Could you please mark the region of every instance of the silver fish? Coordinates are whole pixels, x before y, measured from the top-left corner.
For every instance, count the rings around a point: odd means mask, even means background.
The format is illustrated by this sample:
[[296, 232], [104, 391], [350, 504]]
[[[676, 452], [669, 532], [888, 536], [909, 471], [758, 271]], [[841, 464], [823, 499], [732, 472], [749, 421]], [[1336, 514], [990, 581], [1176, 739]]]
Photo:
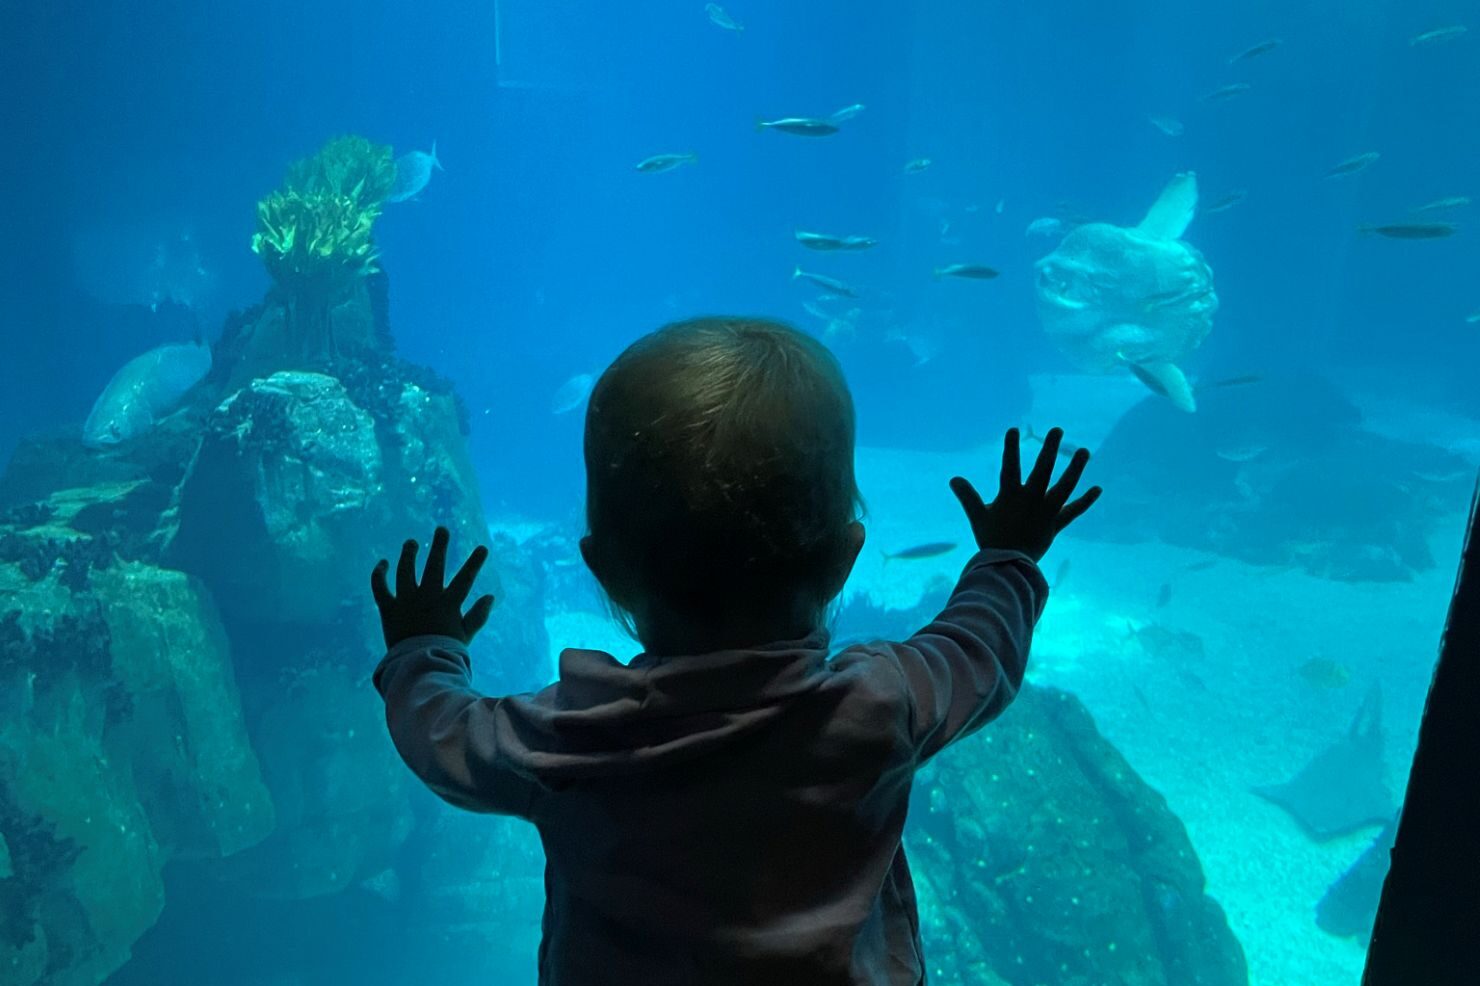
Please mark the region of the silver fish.
[[999, 276], [999, 272], [995, 269], [981, 264], [963, 263], [957, 263], [934, 269], [934, 276], [938, 278], [946, 276], [980, 280], [990, 280]]
[[412, 151], [399, 157], [395, 162], [396, 177], [391, 190], [387, 197], [387, 202], [398, 203], [414, 198], [430, 183], [433, 169], [445, 171], [437, 157], [435, 139], [429, 152]]
[[814, 285], [838, 295], [849, 297], [857, 297], [857, 290], [847, 283], [826, 275], [805, 271], [797, 265], [791, 278], [804, 280]]
[[1025, 235], [1030, 236], [1036, 235], [1053, 236], [1061, 236], [1066, 230], [1066, 225], [1062, 220], [1055, 217], [1041, 217], [1032, 221], [1025, 230]]
[[1472, 203], [1469, 196], [1451, 196], [1434, 200], [1416, 208], [1412, 211], [1416, 213], [1424, 213], [1438, 211], [1444, 211], [1456, 208], [1467, 207]]
[[862, 113], [866, 108], [865, 104], [855, 103], [844, 107], [833, 113], [829, 118], [832, 122], [839, 123], [852, 119]]
[[1247, 189], [1233, 189], [1204, 208], [1202, 212], [1206, 214], [1220, 213], [1229, 209], [1247, 196]]
[[151, 350], [127, 362], [115, 373], [95, 402], [83, 427], [83, 444], [92, 448], [103, 448], [124, 442], [146, 433], [164, 416], [178, 407], [182, 399], [210, 370], [212, 363], [211, 347], [203, 343], [165, 345]]
[[1204, 102], [1216, 102], [1228, 100], [1248, 92], [1252, 88], [1249, 83], [1237, 82], [1220, 87], [1205, 94], [1201, 98]]
[[1239, 52], [1228, 59], [1230, 65], [1249, 60], [1272, 51], [1284, 44], [1281, 38], [1271, 38], [1255, 44]]
[[877, 240], [868, 236], [851, 235], [842, 237], [798, 230], [794, 234], [797, 241], [808, 248], [821, 251], [856, 251], [870, 248], [877, 245]]
[[1480, 310], [1476, 310], [1465, 318], [1465, 322], [1468, 324], [1480, 324]]
[[735, 32], [740, 32], [744, 30], [744, 26], [723, 9], [719, 4], [711, 3], [706, 4], [705, 11], [710, 21], [722, 29]]
[[1468, 28], [1464, 25], [1457, 24], [1424, 32], [1411, 38], [1408, 43], [1413, 46], [1453, 41], [1467, 33]]
[[1431, 239], [1451, 236], [1458, 231], [1458, 227], [1452, 223], [1435, 222], [1427, 223], [1365, 225], [1358, 228], [1361, 233], [1376, 233], [1385, 237], [1401, 239]]
[[907, 174], [915, 174], [923, 171], [930, 167], [932, 163], [931, 159], [927, 158], [917, 158], [906, 163], [903, 170]]
[[1370, 151], [1349, 158], [1341, 162], [1324, 172], [1321, 177], [1326, 178], [1332, 178], [1357, 173], [1371, 166], [1380, 158], [1380, 152]]
[[1154, 127], [1166, 136], [1171, 137], [1177, 137], [1182, 135], [1185, 129], [1182, 122], [1172, 117], [1153, 115], [1146, 118]]
[[820, 137], [838, 133], [840, 128], [834, 123], [823, 119], [799, 117], [788, 117], [769, 121], [757, 120], [757, 129], [772, 129], [797, 136]]
[[696, 153], [670, 153], [651, 156], [639, 162], [635, 167], [637, 171], [647, 173], [657, 173], [669, 171], [686, 164], [697, 163], [698, 157]]

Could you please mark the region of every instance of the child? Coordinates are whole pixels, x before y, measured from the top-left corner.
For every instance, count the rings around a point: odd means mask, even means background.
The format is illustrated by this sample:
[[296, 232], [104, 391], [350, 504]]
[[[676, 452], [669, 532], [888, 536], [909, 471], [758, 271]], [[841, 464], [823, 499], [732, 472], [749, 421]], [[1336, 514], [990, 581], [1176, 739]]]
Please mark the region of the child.
[[438, 528], [418, 583], [416, 542], [403, 545], [392, 595], [382, 560], [371, 577], [389, 651], [374, 675], [394, 743], [409, 767], [441, 798], [468, 810], [516, 815], [537, 825], [547, 857], [540, 986], [831, 986], [925, 982], [913, 887], [901, 840], [913, 774], [936, 752], [999, 715], [1020, 688], [1033, 627], [1048, 590], [1036, 564], [1059, 532], [1095, 502], [1098, 487], [1069, 502], [1089, 456], [1082, 448], [1050, 487], [1062, 431], [1051, 430], [1026, 482], [1021, 481], [1017, 431], [1007, 431], [998, 497], [986, 505], [965, 478], [951, 479], [978, 546], [940, 616], [907, 642], [854, 645], [828, 660], [827, 606], [840, 592], [864, 541], [853, 467], [855, 415], [839, 366], [820, 343], [779, 323], [709, 317], [671, 325], [636, 342], [602, 375], [591, 396], [585, 435], [588, 534], [579, 544], [586, 563], [646, 650], [626, 665], [604, 652], [568, 648], [560, 656], [559, 681], [534, 694], [486, 698], [471, 689], [467, 645], [489, 616], [491, 596], [462, 609], [488, 550], [479, 546], [443, 589], [449, 533]]

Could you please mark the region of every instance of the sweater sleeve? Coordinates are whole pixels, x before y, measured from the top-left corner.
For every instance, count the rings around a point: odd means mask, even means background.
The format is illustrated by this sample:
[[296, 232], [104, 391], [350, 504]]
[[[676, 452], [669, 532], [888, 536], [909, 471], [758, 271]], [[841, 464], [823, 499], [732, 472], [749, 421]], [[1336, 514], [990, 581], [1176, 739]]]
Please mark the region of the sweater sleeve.
[[423, 636], [403, 641], [390, 650], [374, 672], [373, 683], [385, 701], [387, 725], [394, 745], [405, 763], [434, 793], [455, 806], [472, 811], [530, 817], [538, 784], [533, 780], [516, 772], [501, 753], [499, 736], [508, 726], [500, 707], [506, 699], [483, 696], [472, 688], [469, 656], [463, 643], [451, 637]]
[[903, 676], [911, 715], [910, 733], [920, 763], [958, 739], [970, 734], [998, 716], [1016, 696], [1024, 677], [1033, 628], [1046, 604], [1048, 585], [1037, 565], [1027, 555], [1012, 551], [982, 550], [970, 560], [943, 610], [932, 622], [904, 642], [886, 645], [888, 655]]

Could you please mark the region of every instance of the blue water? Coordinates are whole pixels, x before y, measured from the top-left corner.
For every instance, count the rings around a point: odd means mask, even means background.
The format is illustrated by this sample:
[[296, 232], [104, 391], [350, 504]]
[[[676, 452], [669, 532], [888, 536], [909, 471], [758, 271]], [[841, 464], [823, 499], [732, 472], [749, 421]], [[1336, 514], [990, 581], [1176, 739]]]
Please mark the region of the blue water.
[[[673, 319], [717, 311], [769, 315], [821, 334], [825, 326], [801, 307], [819, 293], [790, 278], [796, 264], [861, 286], [857, 333], [829, 338], [854, 387], [861, 446], [958, 454], [990, 444], [1037, 409], [1031, 378], [1075, 372], [1038, 327], [1032, 266], [1056, 241], [1023, 233], [1033, 219], [1066, 213], [1133, 226], [1174, 173], [1196, 171], [1206, 203], [1236, 188], [1249, 194], [1224, 213], [1197, 216], [1186, 235], [1213, 267], [1221, 306], [1211, 336], [1183, 365], [1194, 379], [1321, 373], [1391, 435], [1461, 456], [1473, 470], [1480, 452], [1480, 323], [1475, 205], [1422, 217], [1456, 222], [1457, 235], [1420, 241], [1357, 233], [1359, 225], [1408, 221], [1412, 208], [1448, 196], [1480, 196], [1480, 17], [1461, 1], [1194, 5], [1183, 2], [741, 2], [725, 5], [747, 30], [722, 31], [693, 0], [606, 4], [520, 0], [432, 3], [263, 3], [7, 4], [0, 15], [6, 81], [0, 123], [9, 141], [0, 228], [0, 466], [25, 436], [76, 428], [117, 367], [147, 348], [217, 334], [228, 312], [257, 303], [269, 281], [249, 247], [256, 201], [280, 184], [286, 165], [347, 132], [405, 151], [436, 148], [443, 166], [417, 201], [389, 206], [376, 227], [399, 354], [449, 376], [471, 413], [470, 449], [490, 518], [569, 525], [582, 504], [581, 413], [551, 414], [551, 400], [573, 375], [597, 372], [636, 336]], [[1436, 563], [1415, 573], [1433, 633], [1459, 534], [1444, 522], [1465, 507], [1465, 482], [1444, 486], [1420, 536], [1435, 545]], [[855, 102], [867, 107], [833, 136], [814, 139], [756, 130], [757, 118], [825, 115]], [[147, 304], [139, 272], [165, 259], [199, 288], [186, 307]], [[1316, 413], [1294, 385], [1276, 406], [1259, 405], [1265, 445]], [[877, 237], [879, 247], [855, 254], [809, 252], [792, 239], [796, 229]], [[993, 281], [936, 280], [931, 270], [953, 262], [986, 263], [1002, 271]], [[698, 162], [654, 175], [635, 164], [657, 153], [696, 153]], [[1382, 156], [1364, 172], [1326, 181], [1325, 170], [1367, 150]], [[1409, 44], [1420, 32], [1469, 21], [1469, 33], [1447, 43]], [[1410, 645], [1409, 682], [1423, 679], [1432, 636]], [[1282, 45], [1234, 66], [1229, 56], [1270, 37]], [[274, 982], [334, 982], [288, 963]], [[908, 495], [872, 498], [875, 512], [913, 510]], [[313, 916], [329, 939], [344, 931], [328, 904]], [[1407, 730], [1418, 713], [1419, 684], [1394, 716]], [[1221, 103], [1198, 97], [1235, 81], [1250, 91]], [[1356, 684], [1330, 716], [1340, 729], [1361, 691]], [[183, 935], [145, 948], [154, 964], [182, 945]], [[1176, 117], [1186, 132], [1166, 137], [1147, 116]], [[1073, 409], [1105, 434], [1114, 423], [1087, 405]], [[1215, 413], [1239, 417], [1239, 391]], [[922, 362], [900, 337], [929, 343]]]

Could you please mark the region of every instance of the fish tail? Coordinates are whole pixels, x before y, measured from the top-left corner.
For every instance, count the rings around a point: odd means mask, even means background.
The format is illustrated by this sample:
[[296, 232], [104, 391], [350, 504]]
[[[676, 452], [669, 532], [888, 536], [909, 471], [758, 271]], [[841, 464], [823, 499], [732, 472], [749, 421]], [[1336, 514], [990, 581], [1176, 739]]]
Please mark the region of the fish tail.
[[437, 157], [437, 141], [434, 139], [431, 146], [430, 157], [431, 155], [432, 164], [437, 170], [445, 172], [445, 169]]
[[802, 277], [804, 272], [799, 266], [795, 266], [792, 276], [792, 279], [797, 279]]
[[755, 128], [758, 133], [766, 130], [768, 125], [762, 116], [757, 116], [755, 120]]

